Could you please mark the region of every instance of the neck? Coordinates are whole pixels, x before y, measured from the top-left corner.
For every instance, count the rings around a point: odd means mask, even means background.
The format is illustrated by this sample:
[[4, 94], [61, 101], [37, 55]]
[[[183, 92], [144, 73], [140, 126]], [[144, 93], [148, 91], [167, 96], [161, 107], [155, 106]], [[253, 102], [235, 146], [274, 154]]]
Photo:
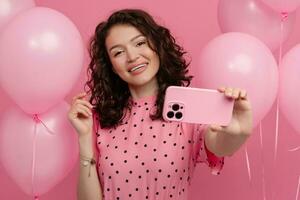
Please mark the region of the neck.
[[132, 97], [134, 99], [139, 99], [144, 97], [156, 95], [157, 93], [158, 86], [157, 81], [158, 80], [154, 79], [149, 83], [141, 86], [137, 86], [129, 85], [129, 89]]

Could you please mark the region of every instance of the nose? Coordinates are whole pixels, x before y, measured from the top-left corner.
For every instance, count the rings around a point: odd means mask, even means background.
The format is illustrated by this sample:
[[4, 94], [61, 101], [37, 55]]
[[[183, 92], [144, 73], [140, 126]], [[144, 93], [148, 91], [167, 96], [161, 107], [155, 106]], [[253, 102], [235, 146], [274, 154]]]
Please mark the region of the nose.
[[127, 49], [127, 61], [128, 63], [135, 62], [139, 57], [139, 53], [133, 48], [129, 48], [131, 49]]

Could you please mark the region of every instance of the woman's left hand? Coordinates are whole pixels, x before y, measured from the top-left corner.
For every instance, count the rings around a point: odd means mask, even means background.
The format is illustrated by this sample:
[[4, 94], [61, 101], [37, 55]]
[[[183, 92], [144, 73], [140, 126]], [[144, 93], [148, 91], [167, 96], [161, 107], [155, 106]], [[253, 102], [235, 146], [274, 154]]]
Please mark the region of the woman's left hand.
[[219, 91], [225, 95], [226, 97], [234, 99], [234, 105], [232, 119], [229, 125], [228, 126], [210, 125], [210, 129], [213, 131], [217, 131], [217, 132], [221, 131], [232, 135], [248, 136], [251, 134], [252, 130], [252, 111], [250, 103], [247, 97], [247, 93], [246, 90], [241, 89], [237, 88], [225, 87], [221, 87], [217, 89]]

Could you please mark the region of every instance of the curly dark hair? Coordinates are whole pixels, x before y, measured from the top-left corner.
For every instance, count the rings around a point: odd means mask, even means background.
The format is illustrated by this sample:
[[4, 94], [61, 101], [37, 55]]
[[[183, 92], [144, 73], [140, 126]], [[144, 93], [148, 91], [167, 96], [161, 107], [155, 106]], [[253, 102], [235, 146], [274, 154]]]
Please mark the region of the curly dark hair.
[[158, 89], [156, 101], [156, 112], [150, 116], [152, 120], [158, 119], [163, 120], [162, 116], [162, 112], [166, 88], [171, 85], [180, 86], [189, 86], [192, 76], [187, 76], [189, 63], [184, 58], [185, 52], [182, 47], [178, 45], [168, 29], [157, 24], [151, 16], [145, 11], [138, 9], [124, 9], [115, 12], [105, 21], [97, 25], [94, 36], [91, 39], [89, 49], [91, 60], [88, 69], [88, 80], [85, 85], [89, 87], [88, 93], [92, 93], [89, 102], [95, 106], [96, 115], [99, 120], [101, 128], [111, 128], [120, 125], [127, 111], [131, 108], [132, 104], [130, 92], [127, 83], [120, 78], [117, 74], [113, 72], [113, 68], [105, 45], [105, 41], [109, 31], [113, 26], [123, 24], [132, 26], [138, 29], [147, 39], [151, 49], [157, 53], [159, 57], [160, 63], [159, 69], [156, 75], [158, 85]]

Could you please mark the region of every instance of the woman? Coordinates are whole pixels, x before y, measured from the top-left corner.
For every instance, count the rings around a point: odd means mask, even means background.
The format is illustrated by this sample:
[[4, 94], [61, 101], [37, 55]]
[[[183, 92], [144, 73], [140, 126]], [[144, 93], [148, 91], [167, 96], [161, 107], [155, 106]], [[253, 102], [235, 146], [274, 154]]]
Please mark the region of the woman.
[[[144, 11], [135, 9], [125, 9], [113, 13], [106, 21], [99, 24], [91, 41], [90, 51], [91, 61], [89, 66], [90, 78], [87, 84], [92, 94], [88, 102], [85, 98], [87, 93], [78, 94], [74, 99], [68, 117], [79, 134], [80, 154], [81, 163], [78, 190], [78, 199], [187, 199], [190, 181], [197, 162], [205, 162], [211, 167], [214, 174], [218, 174], [223, 165], [223, 157], [234, 154], [250, 135], [252, 127], [252, 111], [245, 90], [228, 87], [219, 87], [219, 91], [229, 98], [235, 99], [233, 116], [229, 125], [225, 127], [214, 125], [205, 126], [200, 124], [191, 124], [176, 122], [167, 122], [162, 119], [162, 110], [166, 88], [171, 85], [182, 86], [188, 86], [192, 77], [188, 75], [188, 64], [183, 57], [185, 53], [172, 36], [168, 29], [157, 24], [149, 14]], [[93, 135], [98, 136], [93, 141]]]

